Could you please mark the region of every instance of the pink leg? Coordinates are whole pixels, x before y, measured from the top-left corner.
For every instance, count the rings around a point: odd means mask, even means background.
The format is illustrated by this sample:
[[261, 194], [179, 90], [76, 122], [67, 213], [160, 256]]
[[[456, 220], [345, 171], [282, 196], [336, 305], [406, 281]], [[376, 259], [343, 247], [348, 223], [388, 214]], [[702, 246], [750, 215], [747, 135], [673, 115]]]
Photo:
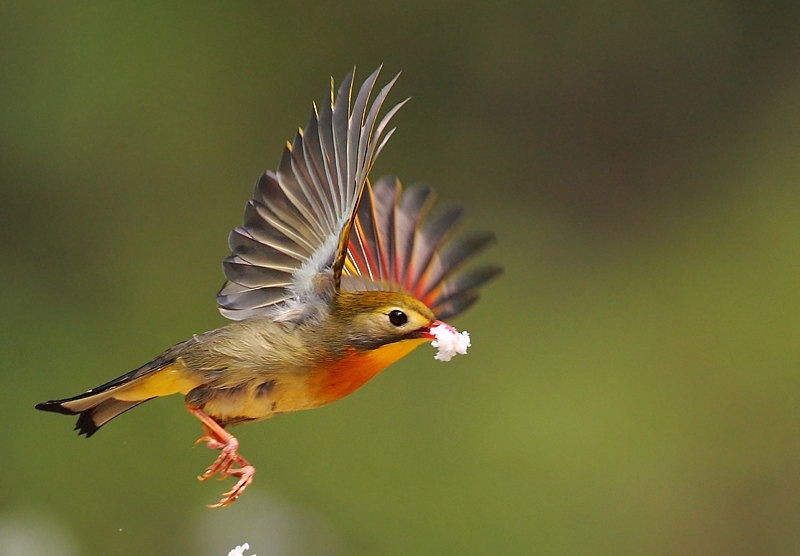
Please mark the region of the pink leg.
[[251, 464], [238, 454], [239, 441], [213, 419], [198, 408], [188, 407], [188, 411], [201, 421], [205, 434], [195, 443], [206, 442], [208, 448], [222, 451], [217, 459], [204, 472], [198, 479], [204, 481], [217, 474], [223, 479], [229, 476], [240, 477], [237, 482], [230, 491], [224, 493], [222, 499], [216, 504], [208, 506], [212, 508], [226, 507], [233, 503], [253, 481], [255, 469]]

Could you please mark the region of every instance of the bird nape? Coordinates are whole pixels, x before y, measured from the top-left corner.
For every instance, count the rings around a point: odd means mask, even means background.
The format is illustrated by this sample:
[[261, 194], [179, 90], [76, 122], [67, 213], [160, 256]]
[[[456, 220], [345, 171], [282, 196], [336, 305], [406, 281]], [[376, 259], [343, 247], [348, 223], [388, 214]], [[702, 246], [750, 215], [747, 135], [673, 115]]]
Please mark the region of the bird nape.
[[441, 361], [466, 351], [470, 338], [441, 321], [460, 314], [478, 299], [478, 289], [502, 272], [496, 265], [465, 268], [465, 264], [495, 240], [491, 233], [459, 233], [465, 210], [457, 206], [434, 209], [435, 193], [428, 186], [403, 187], [398, 179], [389, 176], [372, 183], [368, 177], [373, 164], [395, 130], [387, 127], [405, 100], [379, 116], [397, 76], [372, 97], [380, 67], [355, 91], [353, 69], [319, 106], [314, 105], [308, 124], [284, 150], [276, 171], [267, 171], [257, 179], [254, 194], [245, 207], [244, 223], [229, 234], [230, 255], [222, 263], [227, 280], [216, 297], [220, 312], [233, 322], [179, 343], [141, 367], [75, 397], [39, 403], [36, 409], [78, 416], [76, 430], [89, 437], [112, 418], [152, 398], [182, 393], [189, 412], [201, 421], [204, 434], [198, 441], [221, 453], [199, 478], [203, 481], [215, 475], [237, 477], [237, 482], [214, 507], [227, 506], [237, 499], [252, 481], [256, 469], [238, 453], [238, 441], [225, 428], [241, 423], [266, 419], [274, 415], [318, 407], [342, 398], [424, 342], [435, 341]]

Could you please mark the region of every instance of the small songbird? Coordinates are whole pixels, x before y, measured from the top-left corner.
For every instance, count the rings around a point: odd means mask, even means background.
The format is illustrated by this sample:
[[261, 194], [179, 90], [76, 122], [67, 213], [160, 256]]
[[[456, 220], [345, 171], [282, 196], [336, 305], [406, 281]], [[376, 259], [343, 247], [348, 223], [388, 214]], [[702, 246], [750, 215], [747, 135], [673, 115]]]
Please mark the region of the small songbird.
[[383, 369], [428, 340], [440, 348], [437, 358], [447, 360], [457, 351], [464, 353], [469, 338], [440, 321], [460, 313], [478, 299], [477, 289], [502, 271], [494, 265], [465, 270], [462, 264], [494, 240], [492, 233], [457, 234], [464, 212], [458, 205], [431, 211], [435, 195], [427, 185], [404, 189], [394, 176], [372, 183], [367, 178], [373, 163], [394, 131], [386, 128], [404, 100], [379, 119], [379, 112], [397, 76], [369, 102], [380, 68], [367, 78], [354, 98], [353, 71], [345, 79], [336, 93], [331, 80], [330, 98], [313, 108], [309, 122], [284, 149], [277, 172], [266, 171], [256, 182], [254, 196], [246, 205], [243, 226], [235, 228], [228, 237], [232, 254], [222, 262], [227, 281], [216, 296], [220, 312], [235, 322], [179, 343], [141, 367], [75, 397], [37, 404], [36, 409], [78, 416], [76, 431], [89, 437], [112, 418], [155, 397], [183, 393], [188, 411], [201, 421], [205, 434], [198, 441], [221, 453], [198, 479], [233, 476], [239, 479], [214, 507], [227, 506], [237, 499], [252, 481], [256, 469], [238, 453], [238, 441], [225, 427], [290, 412], [322, 406], [352, 393]]

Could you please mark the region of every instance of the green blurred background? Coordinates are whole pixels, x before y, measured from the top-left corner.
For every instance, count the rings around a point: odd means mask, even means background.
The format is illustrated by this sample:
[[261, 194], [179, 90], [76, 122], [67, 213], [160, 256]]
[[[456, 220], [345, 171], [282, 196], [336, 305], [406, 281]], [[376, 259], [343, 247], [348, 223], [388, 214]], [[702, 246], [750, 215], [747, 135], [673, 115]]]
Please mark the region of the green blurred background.
[[[219, 554], [247, 540], [256, 554], [800, 554], [800, 32], [800, 3], [696, 0], [689, 2], [575, 2], [213, 3], [3, 2], [0, 6], [0, 307], [2, 466], [0, 477], [0, 555]], [[35, 402], [79, 393], [146, 362], [174, 342], [225, 323], [214, 306], [229, 229], [237, 225], [257, 174], [277, 165], [283, 143], [306, 121], [312, 100], [323, 98], [330, 74], [339, 81], [355, 63], [362, 78], [384, 62], [384, 80], [403, 70], [391, 99], [414, 98], [394, 119], [399, 128], [372, 174], [396, 173], [406, 183], [429, 182], [444, 199], [467, 204], [474, 227], [496, 230], [500, 242], [483, 259], [504, 264], [507, 274], [485, 290], [481, 303], [453, 324], [472, 333], [471, 354], [442, 365], [425, 346], [338, 404], [236, 429], [245, 455], [260, 469], [254, 487], [230, 509], [206, 510], [227, 485], [194, 480], [215, 455], [191, 444], [201, 431], [178, 397], [153, 401], [115, 421], [89, 441], [72, 433], [73, 420], [32, 410]]]

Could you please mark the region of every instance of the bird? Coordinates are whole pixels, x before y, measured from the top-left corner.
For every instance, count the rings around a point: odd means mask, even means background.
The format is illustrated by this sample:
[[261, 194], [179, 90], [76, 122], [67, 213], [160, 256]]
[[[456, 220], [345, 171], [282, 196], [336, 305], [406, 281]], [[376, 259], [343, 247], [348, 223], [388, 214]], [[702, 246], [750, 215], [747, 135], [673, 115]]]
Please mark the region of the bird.
[[253, 196], [245, 206], [243, 224], [229, 233], [230, 255], [222, 261], [226, 280], [216, 298], [219, 311], [232, 322], [174, 345], [143, 366], [76, 396], [37, 404], [35, 409], [78, 416], [75, 430], [89, 438], [110, 420], [150, 399], [176, 394], [183, 394], [188, 412], [200, 421], [204, 434], [196, 441], [220, 453], [198, 478], [203, 481], [215, 476], [236, 478], [236, 484], [211, 508], [230, 506], [252, 482], [256, 468], [239, 454], [239, 441], [227, 430], [232, 426], [329, 404], [354, 392], [381, 371], [425, 342], [442, 345], [455, 341], [443, 358], [448, 359], [456, 350], [463, 353], [468, 339], [443, 321], [463, 312], [479, 298], [478, 289], [503, 272], [499, 265], [466, 266], [467, 262], [496, 240], [490, 232], [462, 232], [465, 210], [457, 204], [436, 207], [434, 190], [425, 184], [404, 188], [398, 178], [389, 175], [372, 183], [368, 173], [395, 130], [388, 125], [407, 99], [380, 114], [399, 73], [372, 96], [382, 67], [378, 67], [356, 91], [354, 67], [336, 90], [333, 78], [322, 103], [313, 103], [309, 122], [285, 145], [276, 171], [266, 170], [256, 181]]

